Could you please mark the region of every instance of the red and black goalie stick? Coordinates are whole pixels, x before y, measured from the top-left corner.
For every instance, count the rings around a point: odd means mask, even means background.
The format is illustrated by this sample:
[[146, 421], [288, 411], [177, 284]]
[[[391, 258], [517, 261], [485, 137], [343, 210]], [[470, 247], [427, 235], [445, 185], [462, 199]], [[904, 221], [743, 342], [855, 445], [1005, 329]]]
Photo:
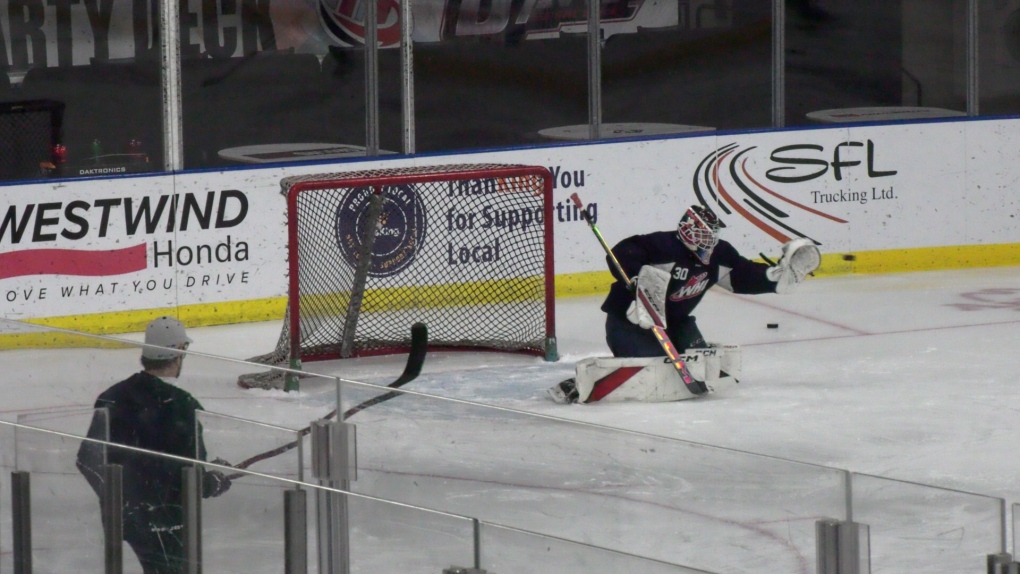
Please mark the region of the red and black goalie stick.
[[[428, 344], [428, 334], [426, 325], [422, 323], [414, 323], [411, 328], [411, 344], [405, 368], [401, 375], [386, 387], [395, 389], [401, 387], [419, 376], [425, 360]], [[258, 462], [269, 459], [296, 448], [305, 435], [310, 434], [311, 426], [299, 430], [299, 436], [297, 440], [253, 456], [237, 464], [234, 468], [245, 469]], [[401, 394], [397, 391], [390, 391], [365, 401], [344, 411], [342, 421], [365, 409], [391, 399]], [[326, 420], [333, 418], [339, 410], [334, 409], [321, 419]], [[233, 480], [243, 477], [245, 473], [235, 473], [227, 476], [228, 479]]]
[[570, 198], [579, 211], [580, 215], [589, 226], [605, 251], [611, 263], [628, 288], [634, 291], [637, 302], [645, 309], [654, 322], [651, 329], [657, 341], [674, 366], [677, 372], [688, 391], [695, 395], [705, 394], [708, 390], [704, 383], [693, 378], [665, 330], [665, 319], [653, 306], [642, 289], [634, 289], [632, 282], [622, 267], [612, 250], [584, 207], [577, 193], [573, 193]]

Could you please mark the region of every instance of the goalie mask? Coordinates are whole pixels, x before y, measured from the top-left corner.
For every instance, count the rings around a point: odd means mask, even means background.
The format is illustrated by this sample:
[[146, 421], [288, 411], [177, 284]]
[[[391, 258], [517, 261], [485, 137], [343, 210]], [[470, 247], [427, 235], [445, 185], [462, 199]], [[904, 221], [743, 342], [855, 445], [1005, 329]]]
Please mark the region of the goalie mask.
[[718, 242], [718, 232], [720, 228], [725, 227], [715, 214], [703, 206], [696, 205], [689, 208], [682, 217], [678, 225], [678, 235], [680, 239], [698, 258], [704, 264], [708, 264], [713, 250]]

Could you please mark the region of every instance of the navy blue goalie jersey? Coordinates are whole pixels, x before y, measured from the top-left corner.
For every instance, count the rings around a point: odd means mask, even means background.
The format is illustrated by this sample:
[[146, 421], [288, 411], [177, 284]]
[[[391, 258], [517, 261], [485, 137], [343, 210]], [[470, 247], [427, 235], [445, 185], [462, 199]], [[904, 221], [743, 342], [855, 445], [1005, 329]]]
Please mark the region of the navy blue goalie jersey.
[[[768, 265], [751, 261], [741, 256], [730, 243], [720, 240], [713, 251], [708, 264], [704, 264], [683, 244], [675, 231], [665, 231], [629, 237], [616, 245], [612, 250], [628, 277], [636, 277], [644, 265], [661, 266], [670, 270], [670, 278], [665, 305], [667, 326], [678, 324], [691, 314], [709, 288], [717, 284], [738, 294], [757, 294], [774, 292], [776, 283], [766, 277]], [[607, 262], [616, 278], [601, 309], [607, 313], [626, 319], [626, 312], [634, 297], [607, 258]]]

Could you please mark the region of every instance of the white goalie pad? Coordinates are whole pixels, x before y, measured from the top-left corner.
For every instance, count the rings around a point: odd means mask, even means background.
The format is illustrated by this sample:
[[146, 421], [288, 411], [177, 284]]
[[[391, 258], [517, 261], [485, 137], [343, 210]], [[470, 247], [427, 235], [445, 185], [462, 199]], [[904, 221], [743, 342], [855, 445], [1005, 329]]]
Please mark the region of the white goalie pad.
[[[582, 360], [577, 364], [575, 381], [578, 403], [635, 401], [646, 402], [667, 402], [684, 400], [705, 396], [692, 394], [681, 381], [672, 363], [666, 357], [644, 358], [630, 358], [597, 357]], [[741, 363], [739, 347], [720, 345], [705, 349], [693, 349], [682, 352], [681, 357], [694, 378], [705, 382], [710, 394], [738, 383]]]

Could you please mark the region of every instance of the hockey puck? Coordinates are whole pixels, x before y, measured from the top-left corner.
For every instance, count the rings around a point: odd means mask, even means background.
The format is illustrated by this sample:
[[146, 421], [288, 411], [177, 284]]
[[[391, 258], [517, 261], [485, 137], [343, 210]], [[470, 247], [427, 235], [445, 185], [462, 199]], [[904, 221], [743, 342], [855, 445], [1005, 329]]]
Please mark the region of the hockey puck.
[[768, 323], [767, 326], [768, 329], [778, 329], [779, 326], [778, 323]]

